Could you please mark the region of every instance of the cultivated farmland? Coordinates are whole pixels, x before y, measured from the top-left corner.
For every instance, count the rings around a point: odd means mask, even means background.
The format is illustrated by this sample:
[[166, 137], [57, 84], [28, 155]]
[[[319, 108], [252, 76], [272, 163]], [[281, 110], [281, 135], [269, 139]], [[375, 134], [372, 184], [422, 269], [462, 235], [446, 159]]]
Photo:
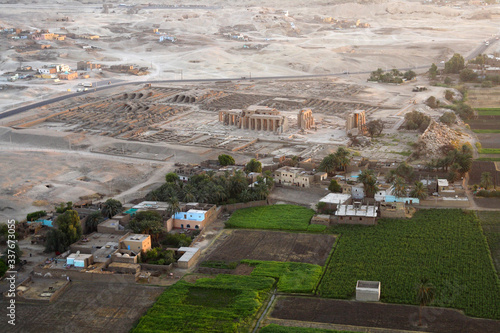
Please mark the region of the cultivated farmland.
[[314, 214], [314, 210], [303, 207], [292, 205], [271, 205], [262, 207], [248, 208], [235, 211], [226, 223], [226, 227], [233, 228], [262, 229], [287, 230], [296, 231], [322, 231], [327, 227], [320, 225], [311, 225], [310, 220]]
[[272, 278], [264, 277], [224, 275], [220, 274], [215, 278], [206, 278], [198, 279], [194, 285], [183, 281], [178, 282], [163, 293], [154, 305], [140, 321], [132, 332], [158, 332], [162, 331], [177, 332], [229, 332], [248, 331], [251, 322], [260, 307], [269, 294], [276, 281]]
[[321, 329], [305, 327], [298, 327], [282, 326], [274, 324], [269, 324], [271, 325], [266, 326], [259, 331], [261, 333], [355, 333], [351, 331], [341, 331], [335, 330]]
[[272, 277], [278, 279], [277, 289], [281, 292], [296, 293], [312, 293], [314, 289], [319, 281], [322, 271], [322, 267], [317, 265], [301, 263], [262, 261], [244, 260], [241, 262], [255, 267], [251, 274], [253, 276], [261, 276]]
[[482, 233], [475, 213], [466, 213], [460, 210], [427, 210], [418, 212], [411, 220], [380, 220], [378, 225], [373, 227], [353, 226], [337, 226], [335, 232], [343, 235], [338, 239], [335, 251], [328, 265], [326, 273], [318, 289], [320, 296], [349, 299], [354, 295], [356, 280], [367, 280], [382, 281], [381, 301], [391, 303], [415, 304], [416, 287], [421, 278], [426, 277], [435, 285], [438, 293], [434, 304], [438, 306], [451, 307], [464, 310], [467, 315], [487, 318], [500, 319], [500, 281], [495, 271], [486, 240]]
[[[370, 327], [378, 327], [388, 329], [411, 331], [421, 330], [423, 328], [418, 326], [419, 307], [394, 304], [374, 303], [304, 297], [279, 296], [270, 315], [272, 322], [276, 319], [287, 321], [292, 319], [295, 326], [296, 321], [310, 322]], [[430, 307], [424, 307], [422, 315], [425, 332], [448, 333], [455, 333], [459, 332], [470, 333], [490, 333], [498, 332], [498, 321], [467, 317], [458, 311], [451, 309], [437, 309]]]
[[206, 259], [212, 261], [238, 262], [244, 259], [272, 261], [293, 262], [300, 262], [320, 265], [324, 265], [335, 241], [335, 236], [326, 234], [315, 234], [291, 233], [272, 231], [236, 230], [232, 230], [225, 240], [215, 248], [215, 249]]
[[484, 172], [489, 172], [492, 178], [494, 183], [496, 183], [496, 186], [500, 186], [500, 173], [496, 167], [495, 162], [489, 161], [479, 161], [475, 160], [477, 161], [473, 161], [469, 180], [469, 184], [480, 184], [481, 180], [481, 174]]
[[498, 274], [500, 274], [500, 214], [496, 211], [478, 211], [477, 213], [480, 220], [482, 229], [485, 236], [487, 240], [494, 263]]

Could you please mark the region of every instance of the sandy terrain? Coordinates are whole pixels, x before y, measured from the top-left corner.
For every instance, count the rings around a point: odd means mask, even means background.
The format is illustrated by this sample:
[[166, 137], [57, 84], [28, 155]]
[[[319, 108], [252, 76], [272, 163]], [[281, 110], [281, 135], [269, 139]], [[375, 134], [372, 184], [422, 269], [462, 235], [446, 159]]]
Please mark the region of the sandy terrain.
[[[55, 63], [64, 63], [75, 69], [77, 61], [85, 60], [105, 65], [129, 64], [149, 68], [148, 75], [136, 76], [95, 70], [90, 72], [90, 82], [105, 82], [216, 78], [248, 78], [224, 83], [181, 83], [157, 85], [152, 88], [163, 100], [148, 101], [129, 96], [143, 92], [144, 85], [124, 86], [84, 95], [23, 113], [0, 122], [0, 154], [2, 158], [0, 204], [0, 220], [13, 217], [19, 218], [36, 209], [48, 209], [62, 201], [76, 201], [86, 196], [114, 195], [124, 201], [147, 193], [176, 162], [193, 163], [215, 158], [221, 152], [230, 152], [241, 162], [257, 155], [269, 158], [279, 154], [294, 154], [319, 158], [348, 142], [344, 129], [346, 114], [354, 108], [367, 109], [367, 119], [382, 119], [386, 125], [383, 137], [360, 151], [364, 157], [403, 160], [419, 134], [398, 132], [405, 112], [421, 110], [437, 118], [444, 110], [430, 110], [422, 104], [431, 95], [443, 99], [444, 88], [434, 87], [423, 93], [412, 93], [413, 85], [429, 85], [424, 76], [419, 74], [417, 82], [398, 86], [365, 82], [369, 74], [349, 75], [341, 73], [424, 66], [416, 72], [423, 74], [431, 62], [439, 63], [458, 51], [466, 55], [498, 31], [496, 19], [500, 14], [500, 6], [477, 7], [465, 5], [460, 8], [425, 5], [415, 2], [391, 1], [333, 4], [322, 1], [268, 1], [265, 7], [250, 1], [196, 1], [191, 4], [180, 2], [154, 1], [151, 6], [134, 6], [133, 0], [107, 1], [114, 6], [105, 13], [101, 3], [86, 1], [31, 2], [1, 0], [0, 26], [27, 29], [45, 29], [62, 34], [97, 34], [100, 40], [68, 38], [64, 41], [46, 41], [53, 47], [47, 50], [26, 50], [27, 41], [0, 37], [0, 112], [22, 105], [75, 91], [80, 80], [62, 82], [46, 79], [7, 81], [8, 74], [23, 64], [37, 68]], [[226, 108], [241, 108], [253, 104], [277, 107], [288, 119], [291, 129], [280, 134], [236, 130], [218, 122], [217, 111]], [[317, 124], [315, 130], [300, 132], [296, 126], [297, 110], [311, 107]], [[339, 73], [338, 77], [257, 81], [250, 79], [261, 76], [326, 74]], [[197, 96], [206, 92], [208, 97], [190, 105], [167, 101], [178, 92]], [[80, 105], [85, 112], [74, 111], [20, 129], [16, 127], [69, 109]], [[176, 36], [176, 42], [160, 42], [154, 28], [164, 35]], [[136, 118], [143, 122], [142, 128], [125, 127]], [[256, 138], [260, 140], [236, 153], [232, 151]], [[122, 107], [135, 111], [112, 114]], [[153, 104], [162, 111], [156, 113], [148, 109]], [[493, 52], [499, 47], [497, 42], [486, 51]], [[93, 46], [92, 51], [84, 51], [83, 45]], [[369, 27], [355, 27], [358, 20]], [[335, 20], [345, 25], [338, 30]], [[241, 35], [243, 40], [231, 37]]]
[[[133, 7], [134, 1], [106, 1], [113, 5], [108, 14], [103, 13], [102, 4], [89, 1], [61, 1], [34, 4], [29, 1], [17, 1], [25, 5], [4, 4], [0, 17], [0, 26], [28, 29], [48, 29], [54, 33], [98, 34], [100, 40], [69, 39], [51, 42], [53, 58], [44, 61], [29, 52], [18, 53], [14, 50], [26, 41], [16, 40], [1, 44], [0, 72], [14, 71], [21, 63], [37, 68], [49, 63], [65, 63], [74, 68], [78, 60], [87, 60], [107, 65], [128, 63], [150, 68], [150, 74], [144, 77], [91, 73], [93, 81], [118, 76], [128, 80], [209, 78], [279, 75], [319, 74], [373, 70], [377, 68], [412, 67], [445, 60], [455, 52], [466, 54], [484, 39], [499, 31], [494, 19], [500, 12], [500, 6], [479, 7], [471, 6], [456, 8], [398, 1], [333, 4], [326, 5], [323, 1], [278, 1], [266, 2], [266, 8], [250, 1], [195, 1], [192, 8], [181, 7], [189, 5], [181, 1], [153, 1], [155, 5], [175, 5], [179, 7]], [[17, 103], [76, 88], [76, 82], [55, 85], [46, 80], [29, 81], [30, 88], [17, 92], [0, 92], [3, 107], [8, 108]], [[323, 21], [329, 17], [355, 23], [359, 19], [361, 23], [368, 23], [371, 27], [335, 29], [333, 24]], [[177, 42], [158, 42], [158, 35], [153, 33], [153, 24], [161, 33], [177, 37]], [[225, 37], [224, 33], [248, 35], [248, 42]], [[80, 45], [92, 45], [98, 49], [87, 53]], [[56, 22], [67, 15], [69, 22]], [[20, 79], [14, 85], [27, 86]]]

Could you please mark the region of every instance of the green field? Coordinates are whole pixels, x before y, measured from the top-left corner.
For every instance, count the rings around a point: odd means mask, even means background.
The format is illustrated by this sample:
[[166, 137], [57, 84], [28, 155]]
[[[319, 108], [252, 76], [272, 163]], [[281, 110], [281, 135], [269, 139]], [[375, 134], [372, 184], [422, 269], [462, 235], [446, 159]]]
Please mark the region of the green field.
[[460, 210], [442, 210], [431, 209], [419, 211], [411, 220], [380, 219], [377, 226], [338, 226], [331, 229], [342, 236], [337, 240], [337, 246], [318, 289], [318, 294], [327, 297], [347, 299], [353, 297], [357, 280], [368, 280], [381, 281], [381, 301], [391, 303], [416, 304], [416, 287], [421, 278], [425, 277], [436, 286], [437, 296], [433, 305], [461, 309], [468, 315], [487, 318], [500, 319], [500, 280], [495, 271], [485, 236], [482, 234], [478, 219], [474, 213], [466, 213]]
[[161, 295], [153, 306], [140, 320], [137, 325], [131, 332], [158, 332], [162, 331], [177, 332], [229, 332], [248, 331], [249, 327], [262, 303], [268, 296], [275, 283], [274, 278], [251, 276], [219, 275], [215, 278], [205, 278], [197, 280], [195, 284], [180, 281], [168, 289]]
[[500, 148], [482, 148], [477, 151], [481, 154], [500, 154]]
[[478, 211], [477, 213], [480, 220], [481, 225], [484, 234], [487, 240], [494, 263], [498, 274], [500, 274], [500, 216], [499, 212], [493, 211]]
[[226, 227], [233, 228], [264, 229], [286, 230], [297, 231], [322, 231], [326, 229], [326, 226], [320, 225], [311, 225], [310, 221], [315, 212], [311, 209], [293, 205], [272, 205], [266, 206], [242, 209], [235, 211], [226, 223]]
[[279, 292], [300, 293], [312, 293], [320, 279], [322, 271], [322, 266], [304, 263], [288, 262], [261, 261], [252, 260], [242, 260], [241, 262], [255, 267], [250, 276], [261, 276], [272, 277], [278, 279], [277, 287]]
[[477, 111], [480, 116], [500, 116], [500, 108], [476, 108]]
[[351, 331], [342, 331], [334, 330], [322, 329], [303, 327], [294, 327], [282, 326], [274, 324], [271, 324], [261, 329], [259, 332], [264, 333], [355, 333]]
[[473, 129], [473, 132], [476, 133], [481, 134], [496, 133], [500, 133], [500, 129]]

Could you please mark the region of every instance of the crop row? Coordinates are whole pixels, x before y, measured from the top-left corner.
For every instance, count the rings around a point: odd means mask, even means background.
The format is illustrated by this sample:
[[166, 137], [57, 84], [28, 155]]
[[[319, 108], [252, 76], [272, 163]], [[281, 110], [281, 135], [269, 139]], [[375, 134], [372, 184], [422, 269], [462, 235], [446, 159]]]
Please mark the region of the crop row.
[[322, 231], [327, 227], [320, 225], [311, 225], [310, 221], [315, 212], [311, 209], [293, 205], [273, 205], [269, 206], [248, 208], [235, 211], [231, 217], [226, 223], [226, 226], [230, 228], [267, 229], [281, 230], [304, 231], [310, 231], [317, 232]]
[[381, 281], [381, 301], [395, 303], [416, 304], [416, 287], [421, 278], [428, 278], [436, 287], [437, 295], [433, 305], [463, 309], [467, 315], [487, 318], [500, 319], [500, 281], [495, 271], [485, 238], [481, 231], [476, 215], [458, 210], [426, 210], [418, 212], [411, 220], [380, 220], [378, 225], [373, 227], [357, 226], [337, 226], [333, 231], [342, 235], [339, 240], [324, 277], [318, 289], [318, 294], [327, 297], [348, 299], [354, 295], [356, 280], [368, 280]]
[[279, 292], [302, 293], [312, 293], [320, 279], [322, 271], [322, 266], [304, 263], [290, 262], [261, 261], [253, 260], [242, 260], [241, 262], [255, 267], [251, 274], [253, 276], [261, 276], [272, 277], [278, 279], [277, 287]]
[[149, 332], [160, 331], [183, 332], [236, 332], [242, 330], [253, 318], [275, 283], [273, 278], [265, 277], [224, 275], [220, 274], [215, 278], [205, 278], [197, 280], [195, 284], [180, 281], [165, 291], [149, 311], [140, 320], [132, 332]]

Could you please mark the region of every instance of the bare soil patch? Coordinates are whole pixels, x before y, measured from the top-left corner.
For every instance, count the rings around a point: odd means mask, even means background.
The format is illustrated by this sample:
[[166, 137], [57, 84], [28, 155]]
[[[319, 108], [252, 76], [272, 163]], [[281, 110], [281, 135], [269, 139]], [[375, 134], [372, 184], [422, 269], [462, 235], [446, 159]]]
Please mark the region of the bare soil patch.
[[[469, 184], [480, 184], [481, 180], [481, 174], [484, 172], [489, 172], [491, 175], [493, 180], [497, 186], [500, 186], [500, 172], [496, 170], [495, 162], [487, 161], [473, 161], [473, 162], [470, 174]], [[498, 207], [492, 207], [497, 209]]]
[[[483, 148], [496, 148], [500, 147], [500, 133], [477, 133], [476, 135], [478, 138]], [[500, 129], [500, 123], [497, 128], [495, 129]]]
[[485, 208], [496, 209], [500, 208], [500, 198], [491, 197], [493, 198], [474, 197], [474, 201], [478, 207]]
[[[163, 292], [164, 288], [152, 287], [146, 287], [138, 285], [72, 282], [68, 290], [54, 303], [48, 305], [37, 303], [16, 303], [16, 325], [9, 328], [9, 332], [97, 332], [128, 332], [136, 322], [155, 301], [158, 296]], [[1, 308], [8, 306], [6, 300], [0, 300]]]
[[359, 326], [409, 330], [413, 331], [418, 330], [447, 333], [465, 332], [472, 333], [498, 332], [500, 322], [492, 320], [471, 318], [464, 315], [456, 310], [428, 307], [424, 308], [422, 314], [422, 326], [418, 327], [419, 308], [415, 306], [375, 303], [370, 303], [325, 299], [298, 297], [278, 297], [270, 316], [277, 319], [292, 320]]
[[300, 262], [320, 265], [324, 264], [336, 238], [332, 235], [294, 233], [263, 231], [236, 230], [206, 258], [208, 260], [233, 262], [246, 259], [272, 261], [295, 262]]
[[499, 129], [500, 127], [500, 116], [486, 115], [484, 116], [480, 116], [476, 119], [467, 120], [467, 122], [471, 128], [472, 129]]

